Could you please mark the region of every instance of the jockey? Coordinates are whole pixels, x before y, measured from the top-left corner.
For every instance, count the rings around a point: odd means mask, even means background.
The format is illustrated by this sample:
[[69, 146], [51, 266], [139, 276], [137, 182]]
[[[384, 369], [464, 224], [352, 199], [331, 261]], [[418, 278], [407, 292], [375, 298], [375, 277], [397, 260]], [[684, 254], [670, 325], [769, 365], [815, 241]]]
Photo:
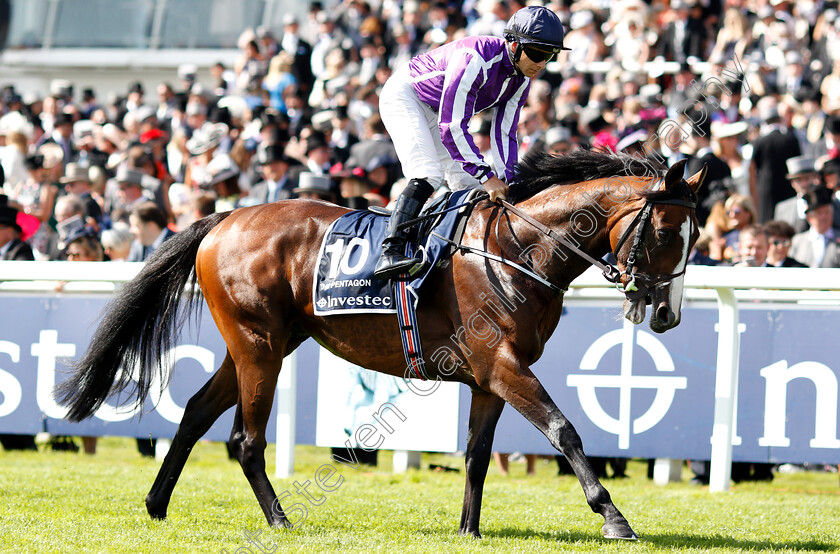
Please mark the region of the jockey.
[[[400, 224], [417, 217], [426, 200], [446, 181], [453, 191], [480, 185], [489, 193], [491, 201], [505, 199], [518, 155], [517, 129], [520, 111], [526, 102], [531, 81], [563, 48], [564, 31], [561, 21], [553, 11], [541, 6], [529, 6], [516, 12], [508, 22], [503, 38], [484, 36], [466, 37], [414, 57], [390, 77], [381, 91], [379, 106], [382, 119], [392, 139], [408, 184], [397, 201], [389, 222], [382, 253], [375, 270], [376, 277], [386, 280], [407, 271], [420, 261], [404, 256], [408, 233], [397, 228]], [[501, 173], [497, 176], [480, 152], [468, 130], [471, 117], [482, 111], [490, 111], [494, 166]]]

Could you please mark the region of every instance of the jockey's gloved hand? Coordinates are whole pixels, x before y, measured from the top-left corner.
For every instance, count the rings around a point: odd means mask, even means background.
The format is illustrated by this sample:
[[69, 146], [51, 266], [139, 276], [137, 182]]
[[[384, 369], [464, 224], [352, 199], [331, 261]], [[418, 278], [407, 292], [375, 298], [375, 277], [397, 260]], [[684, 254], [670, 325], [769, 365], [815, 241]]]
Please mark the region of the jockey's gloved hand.
[[489, 195], [492, 202], [496, 202], [498, 200], [504, 200], [509, 192], [509, 188], [507, 184], [499, 178], [495, 176], [493, 176], [482, 185], [484, 189]]

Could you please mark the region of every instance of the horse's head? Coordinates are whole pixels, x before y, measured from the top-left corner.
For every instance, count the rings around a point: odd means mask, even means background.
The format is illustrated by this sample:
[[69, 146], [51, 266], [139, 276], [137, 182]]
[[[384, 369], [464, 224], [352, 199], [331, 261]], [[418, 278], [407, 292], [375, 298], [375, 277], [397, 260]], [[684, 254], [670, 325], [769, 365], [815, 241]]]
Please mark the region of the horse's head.
[[645, 204], [640, 210], [631, 210], [611, 227], [610, 238], [621, 275], [620, 287], [625, 294], [624, 313], [626, 318], [636, 324], [644, 321], [647, 303], [653, 308], [649, 327], [659, 334], [679, 324], [685, 268], [689, 254], [699, 234], [695, 213], [696, 193], [706, 174], [706, 167], [690, 178], [683, 180], [685, 160], [670, 167], [664, 178], [654, 179], [640, 195]]

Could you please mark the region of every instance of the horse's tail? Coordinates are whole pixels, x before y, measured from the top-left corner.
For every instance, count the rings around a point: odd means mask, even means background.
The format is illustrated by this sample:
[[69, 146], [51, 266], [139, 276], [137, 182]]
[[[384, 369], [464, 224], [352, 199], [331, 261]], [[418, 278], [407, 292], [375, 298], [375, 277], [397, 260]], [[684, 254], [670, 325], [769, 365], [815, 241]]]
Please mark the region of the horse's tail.
[[[132, 395], [136, 395], [136, 405], [142, 405], [155, 381], [165, 386], [169, 378], [163, 367], [163, 355], [176, 339], [190, 313], [201, 304], [196, 285], [197, 277], [194, 268], [199, 245], [209, 232], [231, 213], [227, 212], [210, 215], [198, 221], [165, 242], [154, 252], [138, 275], [123, 287], [109, 304], [86, 353], [81, 359], [70, 364], [73, 373], [71, 377], [57, 386], [54, 393], [58, 403], [69, 408], [66, 418], [72, 421], [79, 421], [93, 415], [109, 395], [123, 391], [135, 382], [133, 394], [120, 400], [124, 405]], [[188, 282], [191, 286], [184, 308], [180, 310], [183, 293]]]

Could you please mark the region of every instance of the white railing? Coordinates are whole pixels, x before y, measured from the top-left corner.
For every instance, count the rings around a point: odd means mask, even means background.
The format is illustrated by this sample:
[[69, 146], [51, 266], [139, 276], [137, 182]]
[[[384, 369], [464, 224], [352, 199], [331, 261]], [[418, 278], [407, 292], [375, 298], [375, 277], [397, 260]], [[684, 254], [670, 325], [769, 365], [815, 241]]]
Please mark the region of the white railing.
[[[685, 278], [686, 299], [710, 300], [714, 294], [719, 309], [717, 364], [711, 462], [710, 491], [728, 490], [731, 474], [732, 446], [739, 366], [740, 341], [738, 300], [758, 300], [815, 305], [836, 305], [840, 300], [840, 269], [764, 268], [746, 268], [689, 266]], [[142, 267], [141, 263], [61, 262], [18, 262], [0, 261], [0, 291], [54, 290], [57, 282], [65, 283], [61, 293], [100, 292], [106, 288], [101, 283], [117, 284], [131, 280]], [[290, 474], [293, 464], [295, 418], [294, 403], [295, 365], [292, 361], [284, 373], [288, 375], [278, 386], [286, 401], [279, 404], [283, 411], [278, 412], [278, 436], [288, 437], [286, 445], [277, 444], [278, 474]], [[620, 301], [621, 296], [596, 268], [591, 268], [572, 283], [571, 298], [609, 297]]]

